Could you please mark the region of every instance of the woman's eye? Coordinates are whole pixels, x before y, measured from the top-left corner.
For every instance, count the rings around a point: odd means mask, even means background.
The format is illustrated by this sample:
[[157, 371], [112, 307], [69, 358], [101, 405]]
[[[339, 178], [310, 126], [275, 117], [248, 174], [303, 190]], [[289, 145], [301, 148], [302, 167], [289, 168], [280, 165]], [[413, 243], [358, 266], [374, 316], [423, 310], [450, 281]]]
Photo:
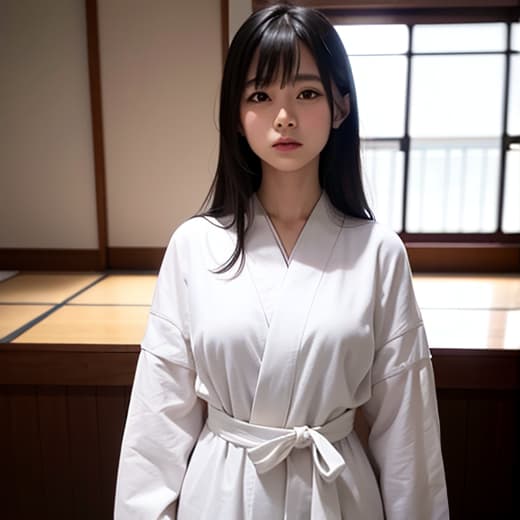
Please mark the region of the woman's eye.
[[303, 91], [298, 95], [298, 99], [305, 99], [307, 100], [314, 99], [320, 96], [321, 94], [316, 91], [309, 89]]
[[254, 92], [254, 93], [250, 95], [247, 99], [249, 101], [255, 103], [260, 103], [268, 100], [269, 96], [264, 92]]

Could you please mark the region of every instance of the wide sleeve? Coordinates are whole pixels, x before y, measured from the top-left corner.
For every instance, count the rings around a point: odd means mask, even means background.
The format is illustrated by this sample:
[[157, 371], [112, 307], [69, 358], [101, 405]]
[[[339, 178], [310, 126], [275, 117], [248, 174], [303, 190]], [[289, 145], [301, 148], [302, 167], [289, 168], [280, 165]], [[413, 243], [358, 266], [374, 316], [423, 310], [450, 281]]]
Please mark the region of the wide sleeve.
[[380, 256], [381, 275], [374, 320], [376, 349], [372, 373], [372, 396], [362, 409], [369, 426], [368, 444], [370, 457], [378, 478], [385, 511], [385, 520], [447, 520], [449, 515], [445, 477], [441, 449], [439, 420], [434, 377], [427, 340], [420, 313], [414, 295], [409, 266], [404, 246], [397, 239]]
[[195, 370], [189, 339], [189, 316], [186, 281], [183, 274], [176, 241], [172, 239], [166, 253], [159, 275], [146, 330], [138, 360], [122, 444], [118, 471], [114, 515], [115, 520], [175, 520], [177, 503], [189, 457], [201, 431], [204, 419], [204, 407], [194, 390]]

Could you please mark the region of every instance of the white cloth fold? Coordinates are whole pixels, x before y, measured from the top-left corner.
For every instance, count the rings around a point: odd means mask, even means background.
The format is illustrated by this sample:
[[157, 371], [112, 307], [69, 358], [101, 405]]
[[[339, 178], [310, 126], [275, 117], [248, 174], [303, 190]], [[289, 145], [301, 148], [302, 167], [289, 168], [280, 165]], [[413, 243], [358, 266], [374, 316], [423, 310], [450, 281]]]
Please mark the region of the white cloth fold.
[[[338, 417], [322, 426], [310, 427], [305, 425], [292, 428], [281, 428], [258, 425], [239, 420], [209, 405], [207, 425], [212, 432], [233, 444], [247, 449], [247, 453], [259, 474], [266, 473], [287, 458], [293, 449], [300, 449], [309, 447], [312, 451], [314, 468], [324, 482], [329, 484], [333, 482], [344, 469], [346, 465], [343, 457], [332, 444], [344, 438], [350, 434], [354, 424], [355, 410], [348, 410]], [[321, 496], [325, 491], [323, 485], [317, 483], [314, 477], [313, 482], [313, 493], [313, 502], [318, 498], [317, 502], [321, 503], [325, 497], [316, 497], [316, 492]]]

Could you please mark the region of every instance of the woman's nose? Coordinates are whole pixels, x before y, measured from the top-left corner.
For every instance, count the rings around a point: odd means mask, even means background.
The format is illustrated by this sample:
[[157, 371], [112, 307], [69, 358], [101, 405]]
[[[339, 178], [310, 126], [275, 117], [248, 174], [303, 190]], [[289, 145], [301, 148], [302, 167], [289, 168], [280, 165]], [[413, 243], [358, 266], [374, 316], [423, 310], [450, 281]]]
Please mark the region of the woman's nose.
[[278, 129], [287, 128], [292, 128], [296, 127], [296, 118], [291, 114], [289, 112], [286, 108], [281, 108], [277, 114], [274, 120], [274, 127]]

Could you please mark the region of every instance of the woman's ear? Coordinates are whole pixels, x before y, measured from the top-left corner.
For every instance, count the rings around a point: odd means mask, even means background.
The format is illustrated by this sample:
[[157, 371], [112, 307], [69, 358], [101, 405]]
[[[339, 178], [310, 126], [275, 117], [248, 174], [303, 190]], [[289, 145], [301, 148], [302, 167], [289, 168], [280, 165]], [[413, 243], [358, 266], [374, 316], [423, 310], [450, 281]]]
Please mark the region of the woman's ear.
[[334, 96], [333, 117], [332, 125], [334, 129], [338, 129], [348, 116], [350, 113], [350, 97], [349, 92], [342, 97], [339, 93]]

